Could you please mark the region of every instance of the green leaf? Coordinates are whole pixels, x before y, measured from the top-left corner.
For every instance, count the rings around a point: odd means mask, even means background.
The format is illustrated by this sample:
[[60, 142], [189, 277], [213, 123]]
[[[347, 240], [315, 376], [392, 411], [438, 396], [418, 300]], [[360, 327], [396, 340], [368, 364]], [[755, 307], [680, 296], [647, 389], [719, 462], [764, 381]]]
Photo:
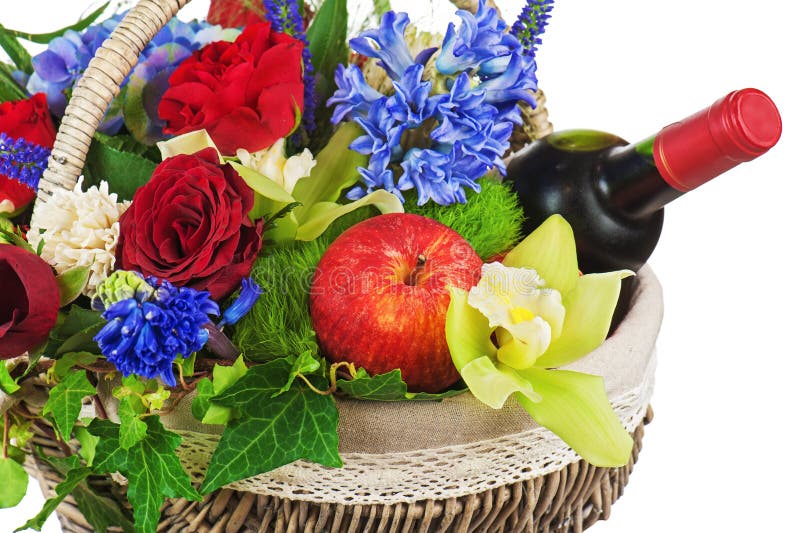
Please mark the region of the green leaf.
[[[285, 359], [279, 359], [249, 369], [246, 375], [213, 401], [227, 407], [239, 409], [241, 416], [228, 424], [211, 459], [201, 491], [207, 494], [228, 483], [266, 472], [300, 459], [306, 459], [329, 467], [340, 467], [342, 463], [338, 453], [338, 412], [332, 397], [319, 395], [296, 381], [288, 391], [273, 398], [273, 394], [281, 389], [289, 377], [293, 365]], [[309, 379], [318, 388], [327, 388], [327, 380], [312, 375]]]
[[157, 147], [143, 144], [131, 135], [123, 134], [120, 133], [112, 136], [97, 132], [93, 135], [98, 141], [110, 147], [120, 151], [133, 153], [144, 157], [156, 163], [161, 162], [161, 154]]
[[42, 415], [51, 414], [56, 428], [65, 440], [69, 440], [73, 426], [80, 413], [83, 398], [97, 393], [96, 388], [88, 381], [85, 370], [68, 374], [65, 380], [51, 389], [48, 399], [43, 408]]
[[375, 206], [382, 214], [391, 213], [403, 213], [403, 204], [395, 195], [385, 190], [376, 190], [358, 200], [341, 205], [329, 202], [317, 202], [310, 210], [306, 211], [306, 220], [301, 223], [297, 230], [296, 240], [309, 241], [317, 238], [337, 219], [363, 206]]
[[19, 42], [17, 38], [13, 33], [13, 30], [9, 30], [0, 24], [0, 46], [8, 55], [16, 67], [18, 69], [28, 74], [33, 73], [33, 68], [30, 54]]
[[10, 35], [32, 42], [39, 44], [47, 44], [54, 38], [62, 36], [69, 30], [80, 32], [86, 28], [99, 18], [109, 5], [110, 1], [102, 5], [94, 11], [76, 23], [51, 32], [39, 34], [33, 34], [16, 30], [3, 28], [3, 32]]
[[316, 354], [316, 350], [307, 350], [294, 359], [292, 363], [292, 367], [287, 381], [280, 390], [273, 394], [273, 398], [289, 390], [295, 379], [300, 375], [310, 374], [319, 370], [322, 366], [320, 361]]
[[[74, 426], [74, 433], [76, 438], [80, 444], [79, 455], [85, 460], [87, 464], [91, 466], [94, 460], [96, 447], [99, 440], [99, 438], [89, 433], [87, 428], [83, 426]], [[86, 421], [86, 419], [81, 419], [85, 423], [91, 423]]]
[[56, 276], [56, 280], [58, 287], [60, 298], [60, 306], [62, 307], [67, 305], [79, 297], [89, 280], [91, 273], [91, 269], [87, 266], [83, 266], [70, 269]]
[[12, 69], [7, 65], [3, 63], [0, 63], [0, 103], [8, 101], [13, 101], [23, 99], [28, 96], [27, 92], [19, 85], [12, 75]]
[[204, 423], [222, 425], [227, 424], [232, 415], [232, 410], [227, 407], [211, 403], [211, 398], [225, 391], [235, 383], [247, 373], [247, 367], [242, 356], [239, 356], [233, 365], [228, 366], [216, 364], [212, 372], [213, 382], [205, 378], [198, 382], [197, 393], [192, 405], [193, 415]]
[[130, 395], [125, 397], [120, 401], [119, 408], [120, 427], [119, 434], [119, 444], [123, 449], [128, 450], [145, 438], [147, 430], [147, 425], [139, 417], [143, 409], [142, 403], [138, 396]]
[[327, 111], [326, 103], [335, 88], [334, 79], [334, 73], [338, 64], [347, 63], [349, 50], [346, 43], [348, 23], [347, 0], [324, 0], [316, 14], [307, 32], [312, 64], [317, 82], [318, 110]]
[[284, 207], [295, 202], [295, 198], [282, 187], [257, 171], [234, 161], [228, 162], [256, 194], [259, 199], [250, 214], [250, 218], [254, 220], [262, 218], [268, 214], [278, 212]]
[[352, 397], [365, 400], [386, 401], [403, 401], [407, 400], [430, 401], [437, 401], [464, 393], [468, 389], [464, 388], [451, 389], [440, 393], [408, 392], [407, 385], [402, 379], [401, 372], [398, 368], [387, 373], [370, 376], [364, 368], [359, 368], [356, 373], [351, 379], [343, 380], [337, 380], [337, 390], [343, 392]]
[[530, 381], [543, 399], [539, 402], [534, 402], [519, 393], [516, 397], [522, 407], [541, 425], [551, 430], [576, 451], [580, 456], [593, 465], [601, 467], [619, 467], [627, 464], [631, 453], [633, 442], [614, 412], [607, 397], [602, 377], [570, 371], [533, 368], [518, 372]]
[[160, 520], [160, 508], [166, 497], [173, 498], [182, 497], [190, 500], [199, 501], [201, 497], [191, 484], [191, 478], [183, 469], [175, 450], [180, 444], [182, 437], [165, 429], [157, 416], [150, 416], [145, 419], [147, 430], [146, 437], [127, 450], [120, 446], [120, 426], [107, 420], [94, 419], [89, 427], [89, 432], [100, 438], [97, 446], [93, 471], [100, 474], [106, 474], [118, 471], [128, 479], [127, 497], [133, 507], [136, 532], [150, 532], [155, 531]]
[[317, 202], [336, 202], [344, 189], [354, 185], [359, 179], [357, 167], [367, 167], [368, 157], [349, 149], [350, 144], [357, 138], [365, 133], [356, 123], [349, 122], [341, 125], [327, 144], [315, 157], [317, 163], [311, 170], [310, 175], [299, 180], [295, 186], [293, 193], [294, 198], [303, 205], [294, 211], [296, 216], [301, 223], [307, 220], [307, 213]]
[[37, 515], [30, 519], [22, 526], [16, 529], [15, 532], [30, 529], [40, 531], [48, 517], [52, 514], [64, 499], [74, 491], [79, 484], [85, 481], [92, 472], [91, 468], [85, 467], [78, 467], [68, 471], [63, 481], [56, 485], [55, 490], [56, 496], [50, 498], [46, 500], [41, 510]]
[[535, 269], [540, 276], [544, 279], [548, 287], [558, 290], [563, 296], [571, 291], [577, 282], [579, 275], [574, 235], [571, 226], [561, 215], [552, 215], [527, 237], [508, 253], [502, 264], [510, 267]]
[[555, 339], [548, 349], [537, 361], [537, 366], [551, 368], [563, 366], [579, 359], [601, 345], [607, 336], [611, 321], [618, 299], [622, 279], [634, 273], [628, 270], [597, 274], [587, 274], [580, 277], [574, 289], [563, 297], [563, 302], [567, 311], [561, 335]]
[[87, 179], [87, 185], [97, 184], [101, 181], [107, 181], [111, 192], [117, 193], [121, 200], [131, 200], [137, 189], [148, 182], [156, 166], [154, 162], [133, 152], [122, 151], [103, 141], [102, 137], [96, 137], [91, 144], [84, 169]]
[[[72, 493], [80, 512], [96, 532], [106, 533], [111, 525], [121, 529], [126, 533], [134, 533], [134, 528], [130, 519], [122, 510], [117, 502], [110, 498], [98, 495], [86, 480], [82, 480], [73, 488]], [[52, 466], [63, 478], [67, 478], [71, 470], [83, 469], [77, 456], [70, 456], [62, 458], [47, 456], [40, 454], [40, 458]]]
[[98, 355], [87, 352], [70, 352], [65, 354], [54, 363], [53, 370], [53, 375], [58, 381], [63, 381], [72, 368], [78, 365], [89, 365], [95, 363], [99, 357]]
[[21, 388], [16, 381], [10, 374], [5, 361], [0, 360], [0, 390], [10, 395], [15, 393]]
[[102, 317], [100, 312], [84, 309], [74, 304], [67, 313], [60, 313], [58, 323], [51, 333], [49, 341], [44, 351], [50, 356], [62, 356], [67, 353], [84, 351], [91, 353], [99, 354], [100, 350], [93, 338], [96, 333], [105, 325], [106, 321]]
[[0, 508], [8, 508], [15, 507], [24, 497], [26, 493], [28, 481], [28, 475], [22, 466], [14, 460], [10, 458], [0, 458], [0, 480], [3, 480], [0, 484]]

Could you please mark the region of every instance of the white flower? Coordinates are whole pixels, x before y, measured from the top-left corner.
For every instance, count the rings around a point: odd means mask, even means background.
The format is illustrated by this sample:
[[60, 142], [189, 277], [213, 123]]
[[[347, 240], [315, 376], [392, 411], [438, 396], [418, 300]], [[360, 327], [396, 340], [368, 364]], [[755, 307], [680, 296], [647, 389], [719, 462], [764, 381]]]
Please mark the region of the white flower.
[[489, 320], [489, 326], [495, 330], [499, 346], [498, 359], [511, 367], [522, 369], [530, 367], [540, 355], [548, 349], [552, 340], [561, 336], [565, 315], [565, 309], [562, 303], [561, 295], [557, 290], [545, 287], [546, 283], [534, 269], [507, 267], [500, 263], [483, 264], [481, 278], [478, 284], [469, 291], [468, 304], [479, 311]]
[[310, 175], [311, 169], [316, 165], [316, 161], [308, 149], [287, 159], [284, 151], [285, 139], [280, 139], [269, 148], [251, 154], [243, 149], [238, 149], [236, 154], [243, 165], [256, 171], [278, 184], [286, 191], [291, 194], [298, 180]]
[[119, 236], [119, 219], [131, 202], [118, 203], [116, 194], [109, 194], [107, 182], [101, 182], [99, 187], [93, 186], [83, 193], [81, 188], [84, 178], [80, 177], [73, 191], [62, 190], [56, 191], [50, 200], [35, 209], [28, 234], [30, 244], [37, 250], [40, 241], [44, 241], [40, 256], [53, 266], [57, 272], [61, 273], [76, 267], [90, 266], [91, 274], [83, 293], [92, 297], [96, 288], [113, 270], [115, 261], [115, 251]]

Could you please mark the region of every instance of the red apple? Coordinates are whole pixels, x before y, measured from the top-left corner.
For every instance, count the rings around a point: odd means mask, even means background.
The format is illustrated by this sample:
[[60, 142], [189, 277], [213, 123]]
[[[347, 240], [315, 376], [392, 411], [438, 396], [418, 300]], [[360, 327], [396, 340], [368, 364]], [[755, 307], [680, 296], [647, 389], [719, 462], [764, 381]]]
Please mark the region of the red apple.
[[402, 213], [383, 215], [368, 219], [348, 229], [332, 243], [321, 259], [312, 282], [310, 300], [311, 319], [323, 352], [332, 362], [349, 361], [373, 374], [385, 373], [399, 368], [411, 391], [438, 392], [455, 383], [459, 375], [451, 360], [445, 336], [445, 323], [450, 286], [468, 290], [480, 279], [482, 261], [465, 239], [441, 223], [419, 215]]

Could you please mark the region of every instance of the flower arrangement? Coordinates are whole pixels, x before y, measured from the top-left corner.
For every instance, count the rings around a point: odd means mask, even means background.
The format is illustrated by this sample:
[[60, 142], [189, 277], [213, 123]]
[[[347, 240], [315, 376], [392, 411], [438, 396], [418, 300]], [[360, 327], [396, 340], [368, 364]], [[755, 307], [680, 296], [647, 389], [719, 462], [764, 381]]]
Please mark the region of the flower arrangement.
[[[556, 215], [528, 236], [520, 235], [523, 215], [514, 192], [501, 179], [512, 130], [522, 122], [521, 105], [536, 106], [535, 54], [553, 2], [531, 0], [511, 27], [483, 0], [436, 36], [421, 37], [403, 12], [376, 12], [377, 26], [346, 42], [347, 10], [341, 1], [266, 0], [262, 2], [213, 1], [206, 22], [172, 21], [148, 44], [114, 100], [92, 142], [83, 176], [74, 187], [32, 206], [60, 118], [88, 62], [124, 16], [122, 12], [98, 23], [102, 8], [79, 23], [47, 36], [47, 50], [31, 58], [17, 40], [23, 34], [2, 28], [2, 42], [16, 64], [0, 66], [0, 270], [4, 291], [0, 312], [0, 385], [6, 398], [23, 396], [26, 378], [43, 373], [52, 388], [39, 413], [4, 402], [0, 506], [16, 506], [25, 492], [27, 477], [21, 466], [35, 425], [46, 419], [57, 439], [79, 441], [81, 454], [59, 460], [66, 478], [40, 514], [20, 526], [39, 528], [58, 502], [91, 475], [118, 472], [127, 478], [132, 515], [122, 509], [85, 515], [99, 531], [112, 522], [126, 530], [155, 531], [161, 505], [165, 497], [197, 499], [229, 483], [303, 459], [338, 468], [337, 397], [347, 396], [368, 401], [434, 401], [469, 392], [490, 408], [501, 408], [510, 396], [594, 465], [615, 467], [627, 463], [633, 443], [610, 407], [601, 378], [556, 369], [587, 354], [606, 339], [624, 271], [580, 276], [570, 224]], [[163, 425], [160, 416], [181, 402], [189, 402], [198, 422], [223, 429], [202, 485], [194, 485], [175, 454], [181, 439]], [[93, 419], [80, 418], [83, 403], [98, 399], [98, 384], [112, 379], [117, 417], [98, 407]]]

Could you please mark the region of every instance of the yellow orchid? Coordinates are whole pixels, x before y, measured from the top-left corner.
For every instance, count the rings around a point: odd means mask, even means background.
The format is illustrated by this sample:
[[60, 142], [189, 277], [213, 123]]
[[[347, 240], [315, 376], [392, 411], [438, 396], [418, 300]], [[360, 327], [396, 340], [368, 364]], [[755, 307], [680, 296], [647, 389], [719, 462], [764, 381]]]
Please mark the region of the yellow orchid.
[[581, 358], [600, 345], [606, 338], [620, 289], [621, 280], [634, 273], [626, 270], [600, 274], [579, 275], [574, 237], [571, 227], [562, 216], [553, 215], [509, 253], [503, 262], [484, 265], [481, 280], [470, 292], [452, 288], [446, 324], [447, 340], [454, 363], [474, 397], [498, 410], [512, 394], [537, 422], [553, 431], [586, 460], [598, 466], [613, 467], [627, 464], [632, 448], [632, 440], [612, 410], [601, 377], [555, 369]]

